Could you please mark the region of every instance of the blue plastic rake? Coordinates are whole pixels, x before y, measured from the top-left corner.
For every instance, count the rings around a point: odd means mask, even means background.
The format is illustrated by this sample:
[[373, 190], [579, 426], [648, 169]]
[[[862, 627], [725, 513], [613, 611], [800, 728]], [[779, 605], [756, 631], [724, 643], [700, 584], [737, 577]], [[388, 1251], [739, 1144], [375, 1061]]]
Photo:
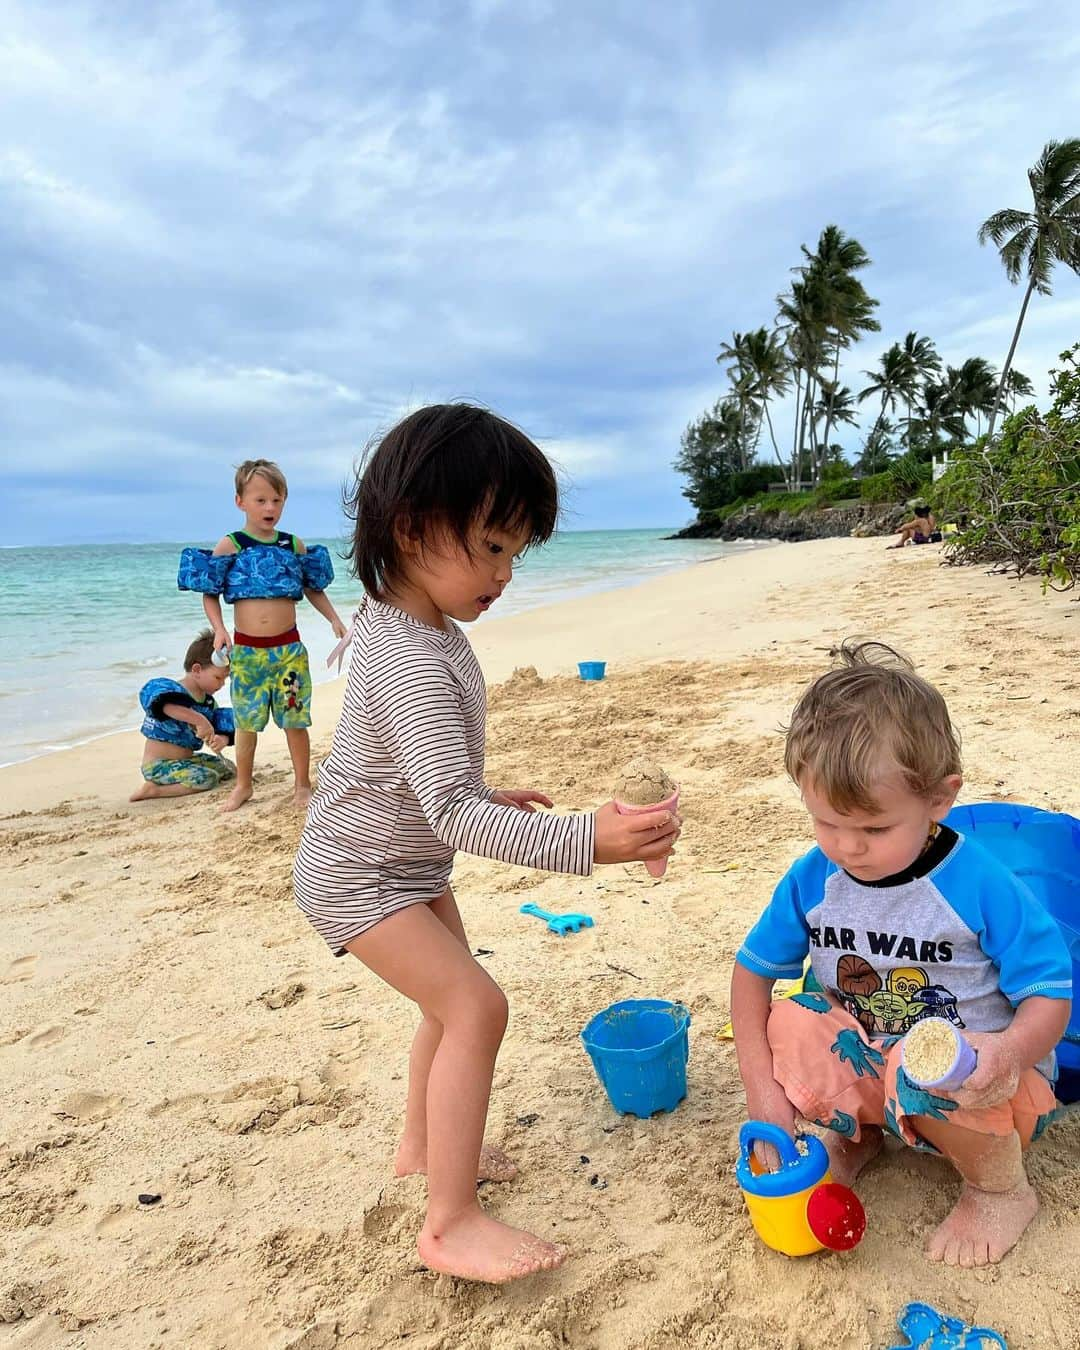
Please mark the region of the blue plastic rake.
[[890, 1350], [1007, 1350], [1006, 1342], [1000, 1334], [988, 1328], [968, 1325], [956, 1318], [942, 1314], [927, 1304], [915, 1302], [908, 1304], [897, 1317], [897, 1325], [907, 1338], [906, 1344], [894, 1346]]
[[520, 907], [520, 913], [540, 918], [545, 921], [548, 929], [556, 934], [563, 935], [569, 932], [577, 932], [584, 928], [590, 928], [595, 925], [592, 917], [582, 913], [555, 914], [544, 910], [531, 902]]

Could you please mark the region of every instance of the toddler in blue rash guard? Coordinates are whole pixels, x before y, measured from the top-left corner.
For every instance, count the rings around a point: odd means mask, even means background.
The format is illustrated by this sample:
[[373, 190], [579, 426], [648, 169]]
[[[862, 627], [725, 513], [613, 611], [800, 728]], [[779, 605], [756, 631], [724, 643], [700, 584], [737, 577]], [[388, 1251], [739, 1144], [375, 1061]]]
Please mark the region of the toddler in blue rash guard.
[[235, 777], [235, 766], [217, 753], [224, 745], [234, 743], [233, 710], [217, 707], [214, 696], [228, 679], [228, 668], [213, 665], [214, 637], [207, 629], [187, 648], [183, 679], [155, 678], [143, 686], [139, 698], [145, 714], [141, 729], [145, 742], [142, 764], [143, 785], [130, 797], [131, 802], [201, 793]]

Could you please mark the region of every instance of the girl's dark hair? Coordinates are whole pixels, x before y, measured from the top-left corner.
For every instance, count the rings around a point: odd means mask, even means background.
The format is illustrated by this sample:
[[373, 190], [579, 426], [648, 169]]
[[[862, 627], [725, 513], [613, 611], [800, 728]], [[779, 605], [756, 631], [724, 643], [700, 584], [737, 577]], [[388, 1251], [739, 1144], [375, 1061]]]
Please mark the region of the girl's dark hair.
[[430, 405], [407, 416], [366, 453], [345, 500], [345, 511], [355, 524], [348, 554], [353, 572], [369, 594], [376, 595], [402, 570], [398, 537], [403, 533], [422, 539], [429, 538], [433, 527], [445, 530], [466, 550], [474, 526], [515, 532], [528, 531], [528, 546], [546, 541], [554, 531], [558, 514], [558, 490], [553, 470], [542, 452], [523, 432], [489, 411], [471, 404]]

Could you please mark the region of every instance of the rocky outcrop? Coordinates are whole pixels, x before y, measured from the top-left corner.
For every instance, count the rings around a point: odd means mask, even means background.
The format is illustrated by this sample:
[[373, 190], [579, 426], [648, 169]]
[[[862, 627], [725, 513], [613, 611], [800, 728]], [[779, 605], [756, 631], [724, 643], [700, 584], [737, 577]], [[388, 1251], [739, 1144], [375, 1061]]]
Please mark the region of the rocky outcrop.
[[671, 538], [713, 538], [731, 541], [740, 540], [771, 539], [794, 542], [820, 538], [887, 535], [895, 532], [908, 513], [904, 505], [860, 504], [802, 511], [794, 515], [784, 511], [771, 513], [749, 508], [720, 520], [700, 520], [680, 531]]

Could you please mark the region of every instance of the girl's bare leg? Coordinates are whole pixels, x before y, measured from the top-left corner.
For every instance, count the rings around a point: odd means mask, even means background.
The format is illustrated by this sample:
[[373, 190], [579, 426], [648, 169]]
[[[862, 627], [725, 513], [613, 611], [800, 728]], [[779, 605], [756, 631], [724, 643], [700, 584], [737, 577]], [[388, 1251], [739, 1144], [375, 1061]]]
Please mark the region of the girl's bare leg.
[[965, 1185], [953, 1209], [927, 1242], [927, 1255], [933, 1260], [965, 1268], [997, 1263], [1016, 1244], [1038, 1211], [1038, 1199], [1025, 1174], [1019, 1135], [996, 1136], [980, 1133], [926, 1117], [918, 1117], [914, 1125], [919, 1133], [941, 1151], [961, 1175]]
[[[442, 1025], [425, 1013], [415, 1035], [410, 1055], [409, 1082], [404, 1130], [395, 1161], [395, 1175], [400, 1176], [427, 1172], [427, 1092], [431, 1065], [443, 1033]], [[517, 1175], [517, 1167], [503, 1151], [493, 1146], [483, 1144], [477, 1171], [478, 1179], [507, 1182]], [[428, 907], [468, 952], [469, 948], [463, 924], [450, 888]]]
[[235, 733], [236, 781], [233, 787], [221, 808], [222, 812], [230, 812], [239, 808], [252, 796], [253, 788], [252, 783], [254, 762], [258, 737], [257, 733], [239, 730]]
[[480, 1208], [476, 1193], [476, 1181], [495, 1059], [506, 1025], [507, 1009], [504, 995], [459, 940], [426, 904], [416, 904], [387, 918], [346, 946], [376, 974], [415, 1003], [444, 1030], [430, 1064], [427, 1095], [427, 1150], [429, 1197], [427, 1216], [417, 1244], [421, 1260], [435, 1271], [497, 1284], [560, 1265], [566, 1249], [493, 1219]]

